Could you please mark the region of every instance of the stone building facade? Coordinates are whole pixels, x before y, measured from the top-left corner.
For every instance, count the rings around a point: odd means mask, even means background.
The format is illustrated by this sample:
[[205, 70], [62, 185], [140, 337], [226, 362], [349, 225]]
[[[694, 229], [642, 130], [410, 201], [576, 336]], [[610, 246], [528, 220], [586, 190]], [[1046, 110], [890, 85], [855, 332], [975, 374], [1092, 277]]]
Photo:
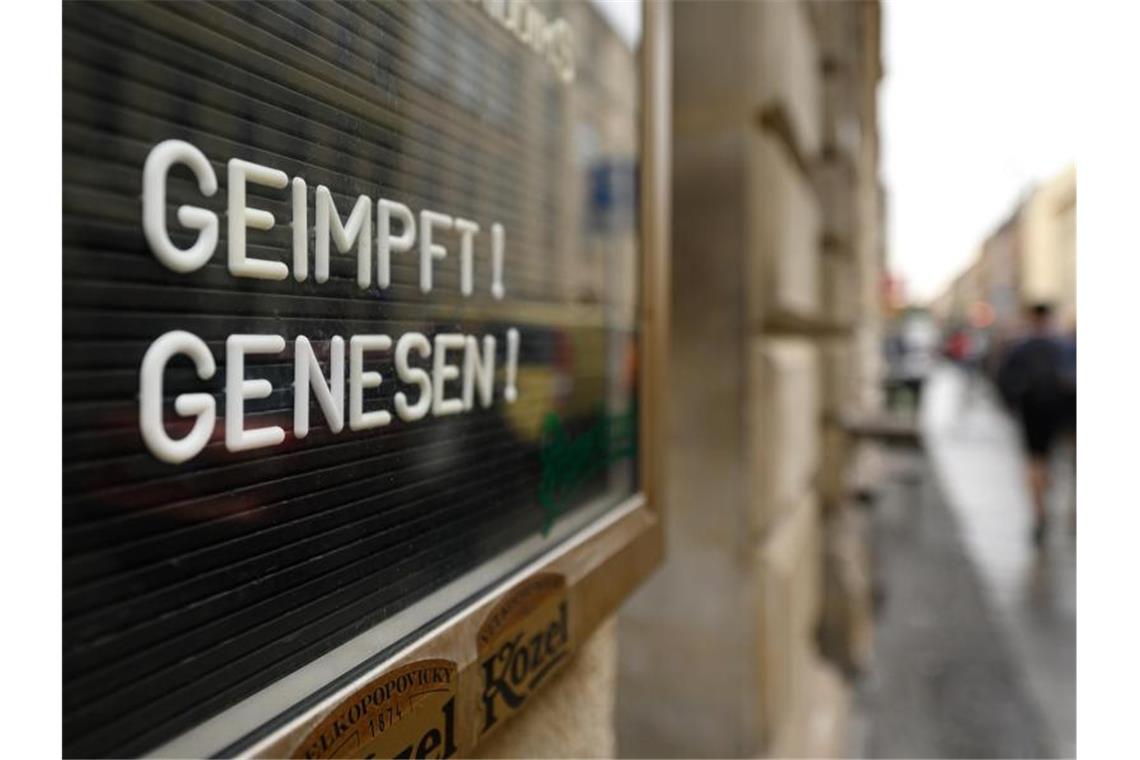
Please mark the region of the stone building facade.
[[877, 86], [881, 76], [878, 2], [683, 2], [672, 4], [672, 286], [666, 491], [666, 559], [656, 575], [583, 645], [575, 660], [497, 740], [479, 749], [480, 757], [840, 756], [846, 753], [851, 705], [848, 675], [866, 664], [872, 640], [868, 570], [847, 482], [854, 447], [846, 420], [879, 408], [884, 199], [878, 175]]
[[1076, 324], [1076, 167], [1071, 165], [1064, 171], [1037, 187], [1025, 206], [1023, 218], [1025, 247], [1022, 264], [1022, 276], [1023, 298], [1025, 302], [1047, 302], [1053, 305], [1062, 325], [1071, 329]]
[[673, 284], [665, 565], [619, 614], [617, 741], [619, 754], [631, 756], [836, 756], [844, 753], [851, 696], [843, 674], [864, 665], [872, 639], [866, 568], [845, 483], [853, 445], [844, 422], [851, 414], [877, 409], [883, 252], [876, 99], [880, 70], [878, 3], [718, 2], [674, 5], [672, 270]]

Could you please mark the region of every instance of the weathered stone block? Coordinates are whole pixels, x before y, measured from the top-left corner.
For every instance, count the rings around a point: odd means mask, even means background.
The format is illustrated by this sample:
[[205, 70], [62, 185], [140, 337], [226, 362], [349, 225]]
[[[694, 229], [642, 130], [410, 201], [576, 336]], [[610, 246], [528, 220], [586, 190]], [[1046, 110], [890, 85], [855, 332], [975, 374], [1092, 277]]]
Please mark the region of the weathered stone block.
[[849, 69], [828, 70], [821, 79], [822, 105], [821, 128], [821, 154], [851, 162], [855, 160], [863, 140], [862, 127], [860, 123], [857, 79]]
[[674, 69], [674, 125], [676, 134], [704, 131], [730, 124], [754, 126], [759, 115], [793, 145], [801, 163], [809, 163], [820, 151], [822, 119], [821, 74], [814, 31], [801, 2], [760, 2], [710, 1], [695, 3], [679, 3], [674, 6], [674, 58], [687, 64]]
[[761, 2], [742, 4], [752, 6], [758, 60], [756, 69], [759, 80], [759, 106], [762, 113], [772, 114], [787, 128], [801, 158], [807, 164], [820, 152], [822, 120], [821, 65], [818, 45], [806, 6], [801, 2]]
[[850, 254], [855, 242], [855, 177], [853, 165], [849, 162], [838, 158], [829, 158], [817, 162], [813, 167], [813, 178], [820, 202], [821, 232], [822, 240], [827, 248]]
[[[673, 530], [669, 521], [670, 541], [664, 566], [623, 608], [620, 619], [621, 656], [617, 713], [619, 754], [628, 757], [710, 757], [753, 756], [758, 751], [762, 708], [758, 672], [756, 573], [751, 571], [751, 562], [740, 562], [740, 555], [724, 548], [699, 544]], [[701, 514], [701, 504], [687, 503], [682, 508]]]
[[673, 285], [669, 377], [670, 407], [666, 480], [666, 552], [662, 568], [623, 607], [620, 626], [621, 649], [618, 716], [620, 754], [628, 756], [747, 756], [757, 752], [761, 709], [757, 673], [755, 572], [739, 558], [753, 553], [746, 524], [746, 463], [742, 456], [748, 356], [742, 349], [745, 329], [744, 306], [748, 284], [740, 275], [747, 249], [748, 208], [744, 188], [751, 134], [743, 127], [678, 137], [674, 142]]
[[845, 255], [832, 253], [822, 257], [824, 304], [823, 311], [827, 322], [830, 326], [846, 329], [853, 327], [858, 315], [859, 291], [860, 280], [855, 264], [851, 258]]
[[748, 449], [749, 509], [753, 535], [761, 537], [778, 518], [800, 503], [813, 484], [820, 458], [820, 422], [818, 350], [808, 339], [755, 337], [750, 348], [749, 399], [746, 417]]
[[740, 127], [751, 120], [756, 104], [756, 79], [755, 66], [748, 63], [754, 59], [756, 41], [744, 33], [754, 12], [751, 3], [725, 2], [703, 2], [699, 3], [678, 3], [673, 6], [674, 44], [674, 60], [686, 62], [684, 66], [675, 66], [673, 74], [674, 133], [679, 136], [691, 131], [704, 131], [715, 125], [733, 124]]
[[815, 26], [823, 77], [821, 83], [823, 105], [821, 146], [824, 153], [837, 153], [850, 162], [856, 157], [863, 136], [859, 116], [860, 72], [867, 63], [862, 59], [863, 27], [861, 19], [865, 12], [860, 2], [835, 2], [812, 0], [809, 5]]
[[821, 60], [829, 67], [853, 68], [857, 65], [860, 53], [861, 44], [859, 16], [861, 11], [859, 2], [834, 2], [834, 0], [808, 0], [806, 6], [815, 31]]
[[843, 757], [847, 755], [851, 705], [849, 689], [834, 670], [818, 657], [810, 656], [804, 668], [805, 687], [799, 694], [799, 700], [777, 728], [773, 740], [766, 749], [766, 756], [781, 758], [816, 758]]
[[883, 344], [881, 327], [878, 319], [869, 319], [867, 313], [868, 309], [864, 309], [862, 319], [855, 332], [858, 360], [857, 401], [856, 408], [862, 411], [882, 408], [883, 402], [883, 383], [886, 371], [882, 348]]
[[864, 514], [848, 501], [830, 517], [825, 528], [824, 569], [824, 589], [821, 636], [824, 653], [846, 672], [853, 674], [863, 671], [869, 666], [873, 647], [873, 612], [871, 567], [867, 547], [867, 528]]
[[833, 510], [844, 499], [850, 461], [851, 451], [851, 438], [836, 422], [828, 422], [823, 427], [821, 435], [822, 453], [819, 474], [817, 483], [825, 512]]
[[809, 494], [774, 526], [767, 540], [761, 545], [758, 567], [760, 578], [760, 677], [764, 708], [766, 743], [779, 733], [779, 726], [786, 721], [797, 706], [807, 700], [805, 690], [810, 688], [807, 669], [815, 654], [815, 631], [819, 618], [822, 590], [819, 520], [815, 497]]
[[776, 321], [809, 321], [818, 318], [820, 307], [820, 223], [818, 202], [814, 192], [784, 147], [772, 137], [762, 134], [752, 138], [747, 175], [750, 214], [748, 238], [752, 253], [745, 261], [752, 292], [749, 299], [749, 319], [754, 324]]
[[858, 380], [859, 380], [858, 354], [854, 337], [842, 336], [819, 340], [821, 380], [821, 403], [825, 417], [835, 419], [843, 412], [853, 407], [859, 398]]
[[[726, 548], [739, 538], [732, 526], [742, 507], [742, 466], [739, 454], [743, 430], [739, 402], [743, 394], [745, 356], [741, 352], [746, 284], [738, 274], [748, 252], [745, 243], [746, 218], [743, 191], [749, 137], [742, 129], [694, 138], [678, 138], [674, 144], [674, 174], [680, 179], [674, 195], [672, 313], [682, 316], [672, 322], [669, 375], [670, 387], [679, 401], [670, 405], [668, 487], [671, 500], [679, 506], [672, 517], [681, 522], [674, 529]], [[697, 403], [680, 403], [683, 398]]]

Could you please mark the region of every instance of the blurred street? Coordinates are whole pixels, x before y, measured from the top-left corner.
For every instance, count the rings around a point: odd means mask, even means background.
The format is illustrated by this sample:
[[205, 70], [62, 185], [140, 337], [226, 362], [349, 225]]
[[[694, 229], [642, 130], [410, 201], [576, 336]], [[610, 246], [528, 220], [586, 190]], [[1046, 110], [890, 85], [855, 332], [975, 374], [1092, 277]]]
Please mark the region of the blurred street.
[[1073, 489], [1071, 455], [1059, 450], [1054, 458], [1050, 533], [1043, 551], [1035, 551], [1030, 541], [1031, 519], [1016, 428], [1001, 409], [989, 384], [943, 363], [929, 377], [919, 421], [927, 451], [894, 453], [888, 483], [873, 512], [874, 549], [886, 598], [877, 630], [874, 664], [860, 686], [861, 722], [853, 752], [868, 757], [974, 756], [1074, 756], [1076, 749], [1075, 710], [1075, 539], [1069, 521]]

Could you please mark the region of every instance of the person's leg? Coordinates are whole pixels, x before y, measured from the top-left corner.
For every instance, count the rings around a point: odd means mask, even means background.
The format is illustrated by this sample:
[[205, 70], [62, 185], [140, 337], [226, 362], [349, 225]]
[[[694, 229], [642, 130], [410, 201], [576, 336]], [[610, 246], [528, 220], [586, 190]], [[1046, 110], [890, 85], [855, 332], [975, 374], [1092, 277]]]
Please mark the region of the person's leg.
[[1048, 514], [1046, 498], [1050, 479], [1050, 455], [1056, 432], [1055, 415], [1051, 414], [1049, 409], [1028, 405], [1022, 409], [1022, 424], [1028, 459], [1028, 488], [1034, 515], [1033, 540], [1036, 545], [1041, 546], [1045, 539], [1048, 522]]
[[1047, 456], [1031, 453], [1029, 458], [1028, 473], [1028, 481], [1032, 506], [1034, 511], [1034, 519], [1033, 538], [1036, 545], [1041, 545], [1044, 540], [1047, 528], [1047, 517], [1046, 496], [1049, 484], [1049, 465]]

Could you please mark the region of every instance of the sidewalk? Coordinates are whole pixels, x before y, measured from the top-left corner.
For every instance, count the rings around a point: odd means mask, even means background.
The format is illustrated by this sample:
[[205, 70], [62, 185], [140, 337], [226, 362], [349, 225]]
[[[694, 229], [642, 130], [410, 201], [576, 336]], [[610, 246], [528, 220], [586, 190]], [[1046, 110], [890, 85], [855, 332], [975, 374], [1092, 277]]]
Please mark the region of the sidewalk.
[[[868, 757], [973, 757], [1072, 756], [1075, 752], [1075, 542], [1068, 532], [1062, 503], [1054, 503], [1053, 531], [1045, 551], [1036, 553], [1029, 542], [1030, 510], [1022, 485], [1022, 469], [1016, 433], [984, 386], [968, 387], [957, 369], [941, 368], [929, 382], [920, 421], [927, 452], [899, 452], [889, 485], [874, 509], [874, 532], [887, 598], [878, 624], [875, 665], [859, 687], [863, 734], [857, 752]], [[1062, 498], [1071, 487], [1071, 471], [1053, 490]]]
[[1052, 465], [1054, 480], [1049, 500], [1050, 534], [1042, 551], [1035, 551], [1029, 540], [1032, 521], [1018, 431], [988, 386], [975, 385], [967, 396], [965, 375], [948, 366], [933, 376], [920, 423], [938, 476], [967, 541], [972, 558], [979, 570], [1036, 700], [1044, 712], [1057, 753], [1068, 758], [1076, 754], [1076, 541], [1068, 523], [1075, 496], [1075, 471], [1071, 447], [1064, 445], [1056, 452]]

